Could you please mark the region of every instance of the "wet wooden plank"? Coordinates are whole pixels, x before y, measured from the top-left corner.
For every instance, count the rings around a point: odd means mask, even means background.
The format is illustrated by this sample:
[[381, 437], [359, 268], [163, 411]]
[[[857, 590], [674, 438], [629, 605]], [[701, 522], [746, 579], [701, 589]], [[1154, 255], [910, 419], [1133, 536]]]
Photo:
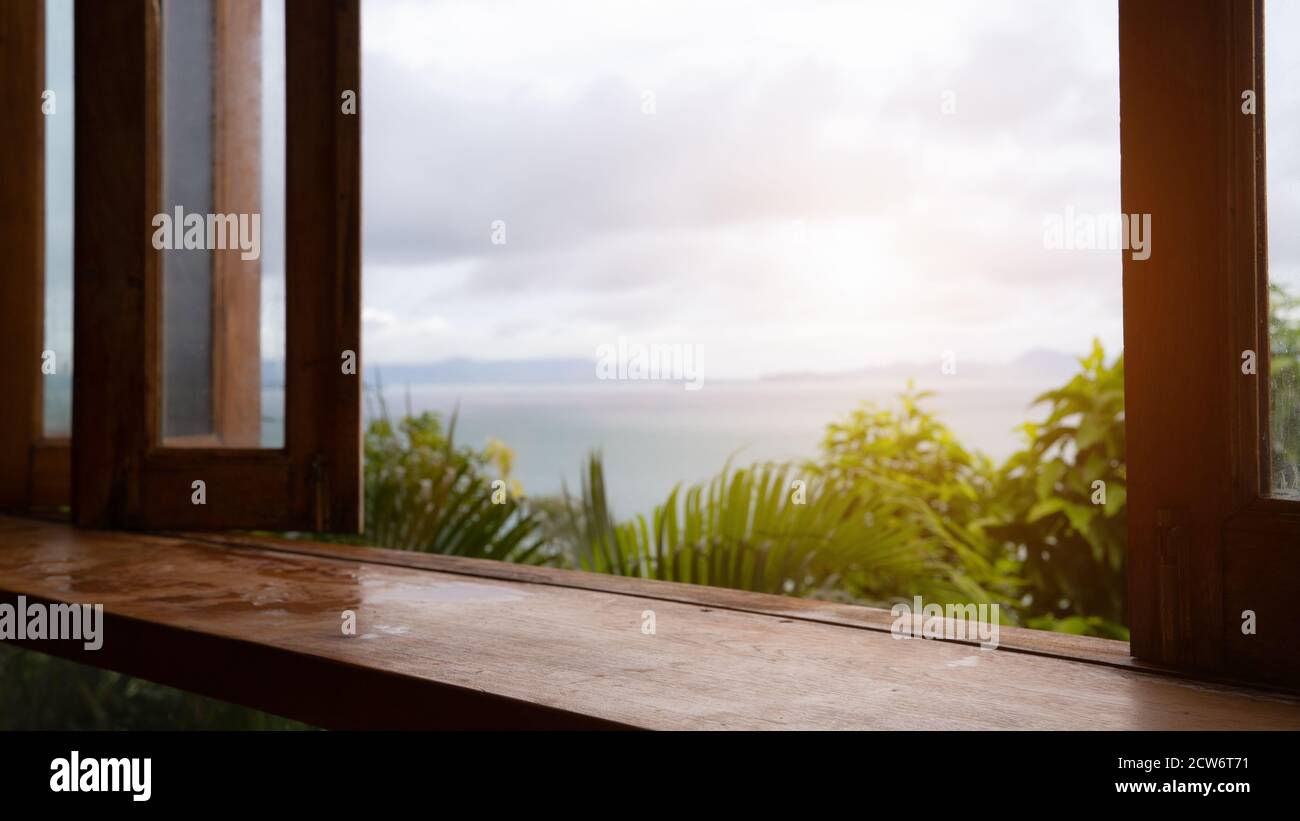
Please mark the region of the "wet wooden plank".
[[[263, 547], [219, 545], [171, 537], [76, 530], [56, 523], [0, 517], [0, 594], [63, 602], [102, 602], [109, 616], [103, 650], [88, 653], [72, 642], [44, 642], [45, 650], [312, 722], [335, 727], [628, 726], [659, 729], [790, 728], [869, 729], [1129, 729], [1300, 728], [1300, 702], [1289, 696], [1204, 684], [1108, 665], [944, 642], [893, 639], [888, 632], [678, 600], [665, 583], [625, 580], [620, 591], [584, 588], [585, 575], [555, 570], [523, 580], [363, 561], [364, 552], [333, 557]], [[358, 636], [344, 638], [339, 627], [344, 609], [357, 612]], [[643, 613], [654, 610], [656, 633], [643, 634]], [[731, 592], [730, 604], [743, 605], [747, 595]]]
[[[183, 539], [227, 545], [267, 547], [306, 555], [349, 559], [458, 574], [626, 594], [851, 627], [890, 632], [894, 619], [887, 610], [846, 604], [674, 582], [658, 582], [649, 591], [641, 580], [599, 573], [575, 573], [560, 569], [472, 558], [331, 543], [321, 543], [263, 535], [194, 532], [174, 534]], [[1173, 673], [1163, 668], [1132, 658], [1127, 642], [1004, 626], [999, 643], [1005, 649], [1070, 659], [1081, 659], [1128, 668]]]

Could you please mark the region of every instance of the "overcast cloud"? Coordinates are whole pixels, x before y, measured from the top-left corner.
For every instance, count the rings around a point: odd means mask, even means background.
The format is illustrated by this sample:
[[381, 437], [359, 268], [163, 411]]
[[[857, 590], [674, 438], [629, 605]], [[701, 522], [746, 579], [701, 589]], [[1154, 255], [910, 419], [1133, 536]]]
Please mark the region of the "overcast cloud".
[[[1082, 352], [1094, 335], [1118, 351], [1122, 333], [1120, 253], [1045, 251], [1042, 220], [1065, 209], [1112, 213], [1119, 211], [1117, 14], [1115, 2], [665, 2], [367, 2], [363, 3], [363, 73], [366, 344], [370, 361], [422, 361], [457, 356], [494, 359], [594, 355], [597, 345], [618, 338], [704, 344], [713, 376], [851, 368], [873, 363], [934, 358], [949, 349], [968, 359], [1008, 359], [1033, 346]], [[495, 220], [505, 221], [507, 244], [491, 243]], [[956, 113], [941, 111], [948, 91]], [[642, 111], [651, 92], [655, 113]]]

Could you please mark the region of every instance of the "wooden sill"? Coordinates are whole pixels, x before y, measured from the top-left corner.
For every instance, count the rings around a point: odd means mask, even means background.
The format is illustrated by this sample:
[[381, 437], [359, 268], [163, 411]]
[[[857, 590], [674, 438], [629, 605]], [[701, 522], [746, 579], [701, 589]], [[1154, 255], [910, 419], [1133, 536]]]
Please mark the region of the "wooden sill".
[[[997, 651], [957, 642], [893, 639], [887, 611], [709, 588], [395, 551], [228, 535], [174, 536], [81, 531], [56, 522], [0, 516], [0, 598], [105, 604], [104, 646], [94, 653], [69, 640], [14, 643], [326, 727], [343, 728], [973, 729], [1300, 729], [1300, 698], [1184, 679], [1144, 667], [1128, 657], [1125, 643], [1003, 628]], [[345, 638], [339, 630], [344, 609], [357, 612], [358, 636]], [[640, 628], [644, 610], [654, 610], [657, 633], [645, 636]]]

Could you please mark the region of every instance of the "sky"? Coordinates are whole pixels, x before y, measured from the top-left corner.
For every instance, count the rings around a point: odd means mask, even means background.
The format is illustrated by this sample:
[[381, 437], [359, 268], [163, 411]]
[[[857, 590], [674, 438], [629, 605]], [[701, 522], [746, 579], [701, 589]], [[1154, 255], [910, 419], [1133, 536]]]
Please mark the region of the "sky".
[[[584, 2], [580, 0], [365, 0], [362, 4], [365, 351], [370, 362], [561, 357], [595, 358], [601, 345], [628, 341], [702, 345], [712, 378], [932, 360], [950, 351], [962, 360], [1007, 360], [1035, 346], [1082, 353], [1095, 335], [1113, 352], [1122, 344], [1120, 252], [1044, 249], [1044, 218], [1065, 211], [1112, 213], [1119, 210], [1117, 11], [1115, 0], [850, 2], [732, 0]], [[1300, 290], [1300, 154], [1300, 2], [1267, 1], [1270, 275]], [[49, 85], [59, 91], [59, 117], [51, 118], [47, 344], [67, 360], [71, 342], [71, 124], [70, 2], [53, 0]], [[285, 304], [278, 243], [269, 236], [263, 298], [263, 356], [282, 359]], [[274, 83], [263, 112], [271, 138], [283, 135], [281, 86]], [[277, 78], [284, 48], [269, 2], [267, 56]], [[282, 180], [267, 190], [267, 201], [283, 212]], [[492, 243], [497, 220], [505, 222], [505, 245]], [[283, 168], [280, 151], [264, 167]]]
[[1266, 163], [1269, 275], [1271, 280], [1282, 284], [1294, 293], [1300, 294], [1300, 203], [1300, 3], [1292, 0], [1265, 0], [1266, 38], [1265, 83], [1268, 106], [1266, 114], [1267, 159]]
[[1083, 353], [1095, 335], [1114, 351], [1123, 343], [1119, 250], [1061, 251], [1044, 248], [1044, 221], [1048, 214], [1119, 212], [1119, 164], [1117, 14], [1115, 2], [694, 2], [533, 2], [367, 0], [362, 4], [365, 345], [371, 362], [595, 356], [600, 345], [618, 340], [702, 345], [713, 377], [746, 377], [793, 370], [840, 370], [899, 361], [938, 360], [945, 351], [970, 361], [1004, 361], [1036, 346]]

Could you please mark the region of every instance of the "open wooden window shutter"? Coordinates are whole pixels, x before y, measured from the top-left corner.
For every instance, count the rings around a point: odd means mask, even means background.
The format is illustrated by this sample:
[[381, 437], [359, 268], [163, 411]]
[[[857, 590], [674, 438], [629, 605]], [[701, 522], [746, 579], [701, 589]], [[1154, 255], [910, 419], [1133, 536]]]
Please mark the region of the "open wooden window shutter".
[[[162, 436], [162, 253], [153, 245], [154, 217], [164, 211], [162, 133], [164, 114], [162, 44], [164, 4], [157, 0], [77, 4], [75, 343], [78, 357], [74, 388], [73, 515], [81, 526], [144, 528], [239, 528], [355, 532], [361, 527], [360, 222], [360, 111], [340, 105], [346, 92], [359, 92], [359, 0], [287, 0], [285, 12], [285, 386], [283, 447], [256, 448], [258, 384], [247, 376], [258, 355], [256, 270], [231, 253], [217, 255], [212, 267], [212, 441], [220, 446], [175, 447]], [[208, 0], [216, 50], [212, 141], [214, 208], [256, 208], [256, 193], [246, 181], [258, 158], [241, 156], [224, 136], [258, 127], [256, 110], [222, 103], [238, 91], [239, 62], [254, 59], [243, 45], [256, 29], [259, 0]]]

